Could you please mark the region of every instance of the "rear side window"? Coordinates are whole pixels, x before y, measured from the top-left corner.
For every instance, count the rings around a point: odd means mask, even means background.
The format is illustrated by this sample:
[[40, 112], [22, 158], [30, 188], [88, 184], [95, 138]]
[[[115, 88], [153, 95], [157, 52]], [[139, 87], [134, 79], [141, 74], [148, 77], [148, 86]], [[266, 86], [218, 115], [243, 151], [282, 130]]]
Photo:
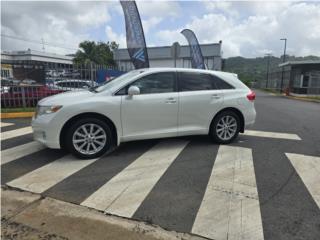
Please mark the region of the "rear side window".
[[220, 78], [216, 77], [217, 76], [212, 76], [214, 82], [218, 90], [219, 89], [234, 89], [234, 87], [225, 81]]
[[214, 83], [213, 84], [212, 76], [208, 74], [198, 73], [193, 73], [181, 72], [179, 75], [179, 90], [182, 91], [194, 91], [209, 90], [216, 89], [216, 87]]

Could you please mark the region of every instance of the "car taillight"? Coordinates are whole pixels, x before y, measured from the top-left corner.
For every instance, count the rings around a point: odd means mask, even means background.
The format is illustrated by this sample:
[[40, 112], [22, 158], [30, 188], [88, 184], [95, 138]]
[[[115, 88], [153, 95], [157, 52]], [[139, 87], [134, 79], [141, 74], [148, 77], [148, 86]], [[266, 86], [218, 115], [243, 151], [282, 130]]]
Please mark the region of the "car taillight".
[[255, 92], [251, 91], [247, 94], [247, 99], [250, 101], [254, 101], [256, 96]]

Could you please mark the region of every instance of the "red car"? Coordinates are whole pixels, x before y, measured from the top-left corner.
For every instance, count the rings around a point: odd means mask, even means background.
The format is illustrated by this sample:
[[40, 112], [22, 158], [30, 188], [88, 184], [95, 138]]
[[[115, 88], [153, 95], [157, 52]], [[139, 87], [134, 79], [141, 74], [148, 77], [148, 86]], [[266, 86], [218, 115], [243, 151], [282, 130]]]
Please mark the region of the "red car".
[[38, 104], [36, 103], [43, 98], [56, 94], [63, 92], [62, 90], [51, 89], [44, 85], [35, 85], [31, 86], [10, 86], [8, 91], [1, 93], [1, 107], [3, 108], [22, 107], [34, 107]]

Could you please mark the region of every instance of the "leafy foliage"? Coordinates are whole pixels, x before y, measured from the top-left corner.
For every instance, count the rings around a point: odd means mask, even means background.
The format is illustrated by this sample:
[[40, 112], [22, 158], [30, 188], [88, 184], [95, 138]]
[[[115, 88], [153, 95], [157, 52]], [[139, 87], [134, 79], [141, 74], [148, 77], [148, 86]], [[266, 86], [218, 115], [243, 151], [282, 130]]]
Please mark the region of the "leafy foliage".
[[[241, 80], [246, 84], [250, 86], [251, 82], [261, 81], [266, 79], [267, 72], [267, 68], [268, 56], [264, 56], [266, 57], [249, 58], [237, 57], [233, 57], [225, 59], [223, 71], [232, 72], [238, 74], [240, 80]], [[269, 72], [271, 72], [279, 69], [278, 65], [283, 62], [283, 56], [279, 57], [270, 56]], [[320, 57], [314, 56], [298, 57], [286, 55], [286, 61], [292, 61], [315, 60], [320, 60]]]
[[73, 61], [74, 61], [75, 64], [87, 64], [92, 63], [106, 65], [113, 66], [115, 65], [115, 61], [113, 59], [113, 51], [118, 48], [119, 45], [115, 42], [106, 42], [108, 43], [89, 41], [84, 41], [79, 44], [79, 49], [76, 53]]

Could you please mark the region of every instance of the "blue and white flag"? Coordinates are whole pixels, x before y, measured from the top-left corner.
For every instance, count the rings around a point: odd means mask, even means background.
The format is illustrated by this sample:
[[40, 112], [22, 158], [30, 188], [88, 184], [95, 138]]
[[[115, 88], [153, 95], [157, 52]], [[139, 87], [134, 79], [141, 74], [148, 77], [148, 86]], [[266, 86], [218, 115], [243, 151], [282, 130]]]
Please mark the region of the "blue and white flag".
[[194, 32], [189, 29], [185, 29], [181, 31], [181, 34], [183, 34], [187, 40], [189, 44], [190, 49], [190, 53], [191, 61], [192, 68], [202, 69], [206, 69], [206, 66], [205, 66], [203, 57], [202, 52], [197, 39], [194, 33]]
[[140, 17], [137, 6], [135, 1], [120, 1], [125, 17], [126, 33], [127, 48], [132, 62], [135, 68], [136, 69], [145, 68], [149, 68], [149, 61], [148, 56], [145, 39], [142, 25]]

